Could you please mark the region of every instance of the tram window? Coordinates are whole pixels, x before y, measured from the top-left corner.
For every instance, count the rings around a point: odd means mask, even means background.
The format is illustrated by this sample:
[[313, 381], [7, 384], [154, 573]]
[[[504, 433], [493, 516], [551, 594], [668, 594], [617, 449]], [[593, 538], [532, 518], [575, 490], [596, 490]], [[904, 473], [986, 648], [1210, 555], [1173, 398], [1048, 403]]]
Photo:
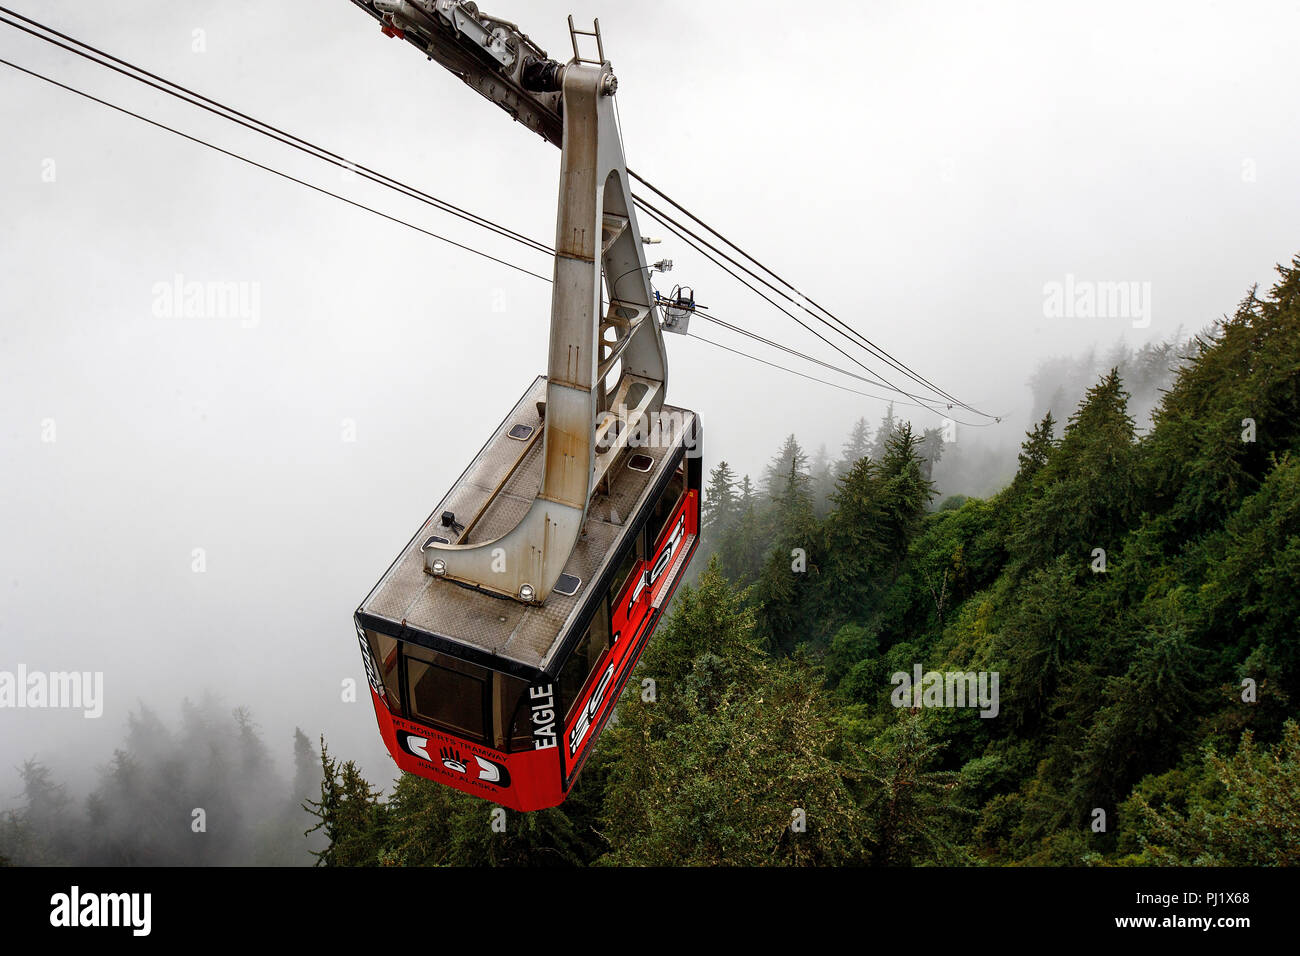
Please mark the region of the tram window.
[[366, 635], [371, 647], [372, 654], [384, 685], [389, 708], [401, 714], [398, 666], [398, 641], [390, 636], [367, 630]]
[[558, 701], [562, 711], [568, 718], [588, 679], [608, 647], [610, 638], [609, 602], [603, 599], [589, 628], [561, 670], [557, 682]]
[[494, 685], [493, 690], [493, 744], [497, 750], [506, 750], [507, 740], [512, 751], [531, 748], [532, 731], [530, 723], [531, 714], [528, 691], [530, 685], [527, 681], [499, 672], [493, 674]]
[[507, 735], [511, 752], [533, 749], [533, 740], [530, 699], [525, 689], [524, 694], [517, 700], [512, 719], [509, 726]]
[[485, 743], [486, 729], [485, 724], [486, 696], [489, 686], [489, 671], [425, 649], [405, 645], [406, 681], [410, 713], [418, 719], [428, 721], [457, 735]]
[[635, 543], [628, 550], [623, 560], [615, 572], [609, 593], [611, 600], [615, 599], [620, 595], [634, 571], [643, 559], [639, 545]]
[[666, 528], [667, 524], [678, 505], [686, 487], [685, 460], [683, 460], [671, 477], [666, 488], [655, 505], [654, 510], [646, 526], [645, 548], [648, 556], [653, 556], [655, 548]]

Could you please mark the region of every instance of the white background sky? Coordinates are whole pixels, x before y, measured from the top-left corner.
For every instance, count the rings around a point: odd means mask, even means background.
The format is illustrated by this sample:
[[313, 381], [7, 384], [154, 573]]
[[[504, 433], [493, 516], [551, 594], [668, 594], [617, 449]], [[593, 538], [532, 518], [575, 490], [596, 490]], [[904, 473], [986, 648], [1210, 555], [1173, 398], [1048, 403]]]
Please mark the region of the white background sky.
[[[549, 287], [0, 67], [0, 668], [103, 670], [106, 715], [0, 710], [0, 804], [19, 786], [9, 768], [36, 752], [76, 785], [108, 758], [138, 700], [174, 720], [180, 698], [213, 688], [231, 705], [249, 704], [281, 758], [296, 724], [385, 783], [392, 775], [367, 702], [340, 703], [340, 681], [363, 678], [349, 615], [545, 361]], [[1300, 127], [1293, 114], [1300, 7], [1290, 2], [919, 2], [825, 3], [484, 0], [560, 59], [569, 45], [564, 17], [599, 18], [615, 69], [630, 164], [901, 358], [967, 401], [1010, 416], [993, 441], [1015, 445], [1026, 425], [1028, 376], [1041, 358], [1201, 328], [1300, 249]], [[22, 13], [546, 242], [553, 238], [559, 154], [343, 0], [7, 1]], [[708, 467], [722, 459], [755, 473], [787, 433], [836, 449], [856, 417], [879, 418], [882, 406], [672, 336], [670, 400], [702, 413]], [[448, 235], [548, 272], [548, 261], [0, 26], [0, 55]], [[650, 251], [677, 261], [669, 281], [690, 283], [716, 314], [830, 359], [833, 353], [670, 238]], [[1127, 319], [1045, 319], [1043, 285], [1065, 278], [1152, 283], [1152, 326], [1135, 331]], [[261, 320], [155, 318], [152, 287], [180, 274], [190, 281], [258, 283]], [[760, 348], [699, 324], [700, 331], [751, 351]], [[192, 549], [206, 549], [207, 573], [191, 572]], [[342, 441], [341, 420], [356, 421], [356, 442]], [[44, 420], [56, 422], [57, 442], [41, 442]], [[206, 52], [193, 51], [193, 30], [205, 30]]]

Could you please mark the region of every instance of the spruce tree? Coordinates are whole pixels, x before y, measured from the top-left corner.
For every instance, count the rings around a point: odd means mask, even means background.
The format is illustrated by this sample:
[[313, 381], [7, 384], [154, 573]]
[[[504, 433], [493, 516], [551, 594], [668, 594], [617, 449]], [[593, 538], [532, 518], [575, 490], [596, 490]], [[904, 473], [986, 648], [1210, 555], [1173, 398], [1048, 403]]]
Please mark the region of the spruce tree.
[[758, 499], [748, 474], [742, 478], [735, 522], [722, 537], [719, 547], [722, 568], [729, 579], [740, 584], [748, 583], [758, 574], [769, 546], [763, 530], [763, 518], [758, 509]]
[[775, 499], [782, 493], [791, 470], [801, 476], [808, 476], [808, 459], [794, 435], [790, 434], [785, 440], [780, 450], [764, 470], [762, 489], [768, 498]]
[[895, 430], [897, 423], [894, 413], [894, 405], [892, 401], [888, 406], [872, 441], [868, 452], [871, 457], [878, 459], [884, 457], [889, 441]]
[[1122, 533], [1137, 514], [1141, 493], [1137, 462], [1134, 421], [1127, 411], [1128, 393], [1124, 390], [1117, 369], [1113, 369], [1088, 391], [1078, 410], [1070, 418], [1061, 441], [1035, 475], [1032, 484], [1038, 495], [1025, 512], [1012, 545], [1017, 556], [1038, 567], [1055, 556], [1068, 554], [1084, 568], [1094, 549], [1101, 548], [1111, 557], [1120, 549]]
[[701, 507], [702, 531], [716, 541], [721, 539], [738, 515], [739, 507], [736, 476], [726, 461], [722, 461], [711, 471]]
[[860, 417], [854, 424], [849, 436], [842, 448], [841, 457], [835, 468], [836, 477], [842, 476], [847, 473], [858, 460], [870, 453], [872, 445], [870, 430], [865, 418]]
[[1056, 444], [1055, 431], [1055, 420], [1049, 410], [1034, 429], [1027, 433], [1018, 456], [1018, 469], [1013, 486], [1027, 486], [1038, 472], [1047, 462]]
[[809, 581], [817, 575], [819, 527], [813, 507], [809, 476], [799, 471], [797, 459], [792, 459], [783, 486], [774, 501], [771, 515], [769, 539], [773, 547], [766, 560], [755, 588], [755, 598], [760, 605], [759, 632], [773, 647], [788, 651], [810, 635], [807, 626], [808, 614], [803, 602], [809, 591]]
[[322, 776], [319, 801], [307, 801], [306, 808], [318, 822], [306, 832], [322, 831], [328, 843], [323, 851], [313, 852], [318, 866], [358, 866], [373, 865], [379, 862], [380, 852], [387, 844], [386, 806], [379, 800], [380, 792], [366, 781], [352, 759], [342, 763], [330, 755], [323, 737], [321, 741]]
[[928, 481], [933, 479], [934, 469], [942, 457], [944, 449], [944, 444], [941, 431], [937, 428], [926, 428], [923, 433], [917, 447], [917, 451], [920, 462], [922, 476]]
[[810, 477], [810, 490], [814, 511], [819, 519], [824, 518], [830, 509], [830, 494], [834, 491], [835, 483], [834, 469], [825, 445], [821, 445], [813, 459]]

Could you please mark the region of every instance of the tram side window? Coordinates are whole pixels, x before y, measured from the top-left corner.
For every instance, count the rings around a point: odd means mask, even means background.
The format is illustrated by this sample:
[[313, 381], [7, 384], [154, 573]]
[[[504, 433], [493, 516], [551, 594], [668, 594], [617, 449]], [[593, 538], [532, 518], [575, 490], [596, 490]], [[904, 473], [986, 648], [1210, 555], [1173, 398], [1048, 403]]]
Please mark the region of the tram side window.
[[373, 657], [378, 668], [386, 691], [387, 702], [391, 710], [401, 714], [398, 669], [398, 641], [390, 636], [367, 630], [366, 635], [370, 645]]
[[442, 728], [456, 735], [482, 743], [486, 742], [486, 718], [489, 671], [419, 647], [406, 645], [405, 662], [409, 709], [412, 715]]
[[632, 547], [628, 548], [627, 552], [614, 574], [609, 592], [611, 601], [617, 598], [626, 586], [634, 571], [644, 558], [639, 543], [634, 543]]
[[509, 748], [511, 752], [516, 752], [533, 749], [533, 737], [531, 701], [526, 690], [516, 703], [515, 710], [509, 726], [508, 733]]
[[588, 679], [608, 647], [610, 639], [609, 601], [603, 600], [587, 631], [561, 670], [557, 682], [558, 699], [562, 712], [568, 717], [576, 704]]
[[647, 556], [652, 557], [671, 517], [679, 504], [686, 487], [685, 460], [683, 460], [671, 477], [663, 493], [655, 504], [653, 512], [646, 526], [645, 544]]
[[530, 685], [527, 681], [502, 673], [495, 673], [494, 678], [495, 682], [493, 703], [494, 721], [493, 736], [496, 749], [513, 751], [532, 749], [531, 705], [534, 700], [529, 694]]

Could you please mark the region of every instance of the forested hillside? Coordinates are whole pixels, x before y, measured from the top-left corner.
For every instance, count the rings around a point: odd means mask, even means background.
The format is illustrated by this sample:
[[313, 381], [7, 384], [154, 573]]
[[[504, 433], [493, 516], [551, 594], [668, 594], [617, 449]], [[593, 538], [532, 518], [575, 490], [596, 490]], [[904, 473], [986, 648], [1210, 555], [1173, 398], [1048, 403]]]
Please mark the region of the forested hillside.
[[[1183, 354], [1160, 353], [1177, 372], [1142, 434], [1135, 424], [1128, 384], [1118, 367], [1098, 376], [1063, 423], [1050, 410], [1024, 440], [1014, 480], [993, 498], [935, 501], [931, 473], [942, 443], [901, 420], [857, 426], [835, 467], [811, 467], [793, 435], [756, 483], [719, 462], [712, 470], [705, 501], [707, 566], [654, 638], [574, 796], [559, 809], [509, 817], [502, 833], [490, 826], [492, 806], [409, 775], [383, 801], [350, 764], [325, 755], [326, 783], [318, 813], [332, 843], [321, 859], [331, 864], [1264, 864], [1300, 862], [1300, 734], [1294, 721], [1300, 678], [1300, 262], [1296, 259], [1265, 298], [1253, 293]], [[897, 678], [917, 671], [998, 675], [996, 706], [941, 706], [942, 693], [900, 692]], [[655, 680], [654, 700], [644, 699], [643, 677]]]
[[[922, 865], [1300, 864], [1300, 638], [1300, 257], [1264, 298], [1254, 293], [1190, 345], [1142, 349], [1092, 379], [1064, 420], [1056, 391], [1036, 396], [1048, 409], [1023, 441], [1012, 479], [991, 498], [935, 495], [934, 468], [952, 454], [938, 431], [919, 432], [891, 411], [876, 427], [860, 420], [837, 455], [808, 456], [791, 435], [756, 480], [717, 462], [707, 480], [700, 565], [655, 636], [572, 796], [558, 809], [518, 815], [415, 776], [403, 775], [387, 795], [326, 749], [317, 756], [299, 733], [293, 786], [278, 780], [246, 711], [224, 720], [210, 705], [187, 708], [176, 731], [142, 709], [83, 812], [35, 761], [24, 767], [25, 807], [0, 818], [0, 862], [289, 862], [315, 850], [322, 865]], [[222, 840], [189, 839], [188, 815], [200, 805], [242, 822]], [[1131, 401], [1131, 387], [1160, 399], [1144, 429]], [[1090, 358], [1042, 377], [1067, 382]]]

